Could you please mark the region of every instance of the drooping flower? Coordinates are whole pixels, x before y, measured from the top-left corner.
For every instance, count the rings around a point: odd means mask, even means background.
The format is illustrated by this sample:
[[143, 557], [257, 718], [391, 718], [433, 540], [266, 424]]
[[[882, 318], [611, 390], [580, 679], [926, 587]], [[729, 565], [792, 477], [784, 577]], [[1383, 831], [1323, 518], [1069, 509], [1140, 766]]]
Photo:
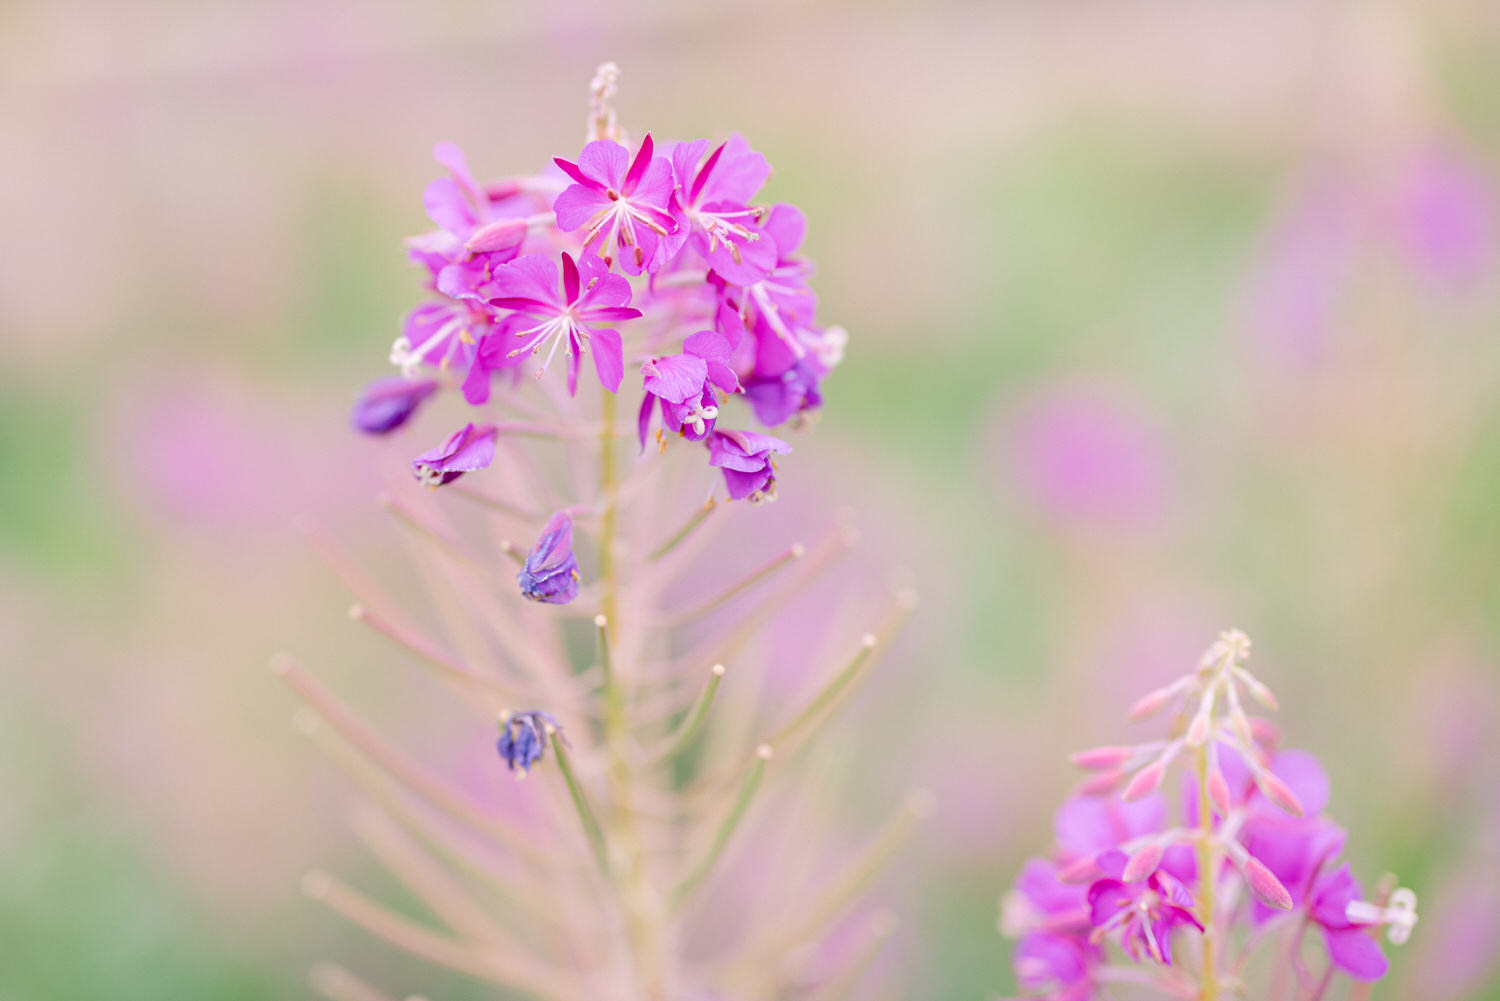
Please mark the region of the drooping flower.
[[550, 518], [516, 578], [522, 594], [530, 600], [554, 604], [566, 604], [577, 598], [579, 587], [579, 566], [572, 548], [572, 519], [567, 513], [559, 511]]
[[643, 449], [653, 413], [659, 402], [664, 427], [693, 441], [701, 440], [712, 430], [719, 413], [715, 390], [728, 395], [740, 390], [739, 380], [730, 365], [732, 346], [714, 330], [703, 330], [690, 335], [684, 342], [682, 353], [649, 360], [641, 366], [645, 392], [638, 418], [638, 436]]
[[1119, 930], [1124, 951], [1138, 962], [1148, 958], [1164, 965], [1172, 965], [1170, 938], [1174, 927], [1185, 925], [1204, 931], [1203, 925], [1193, 913], [1194, 901], [1182, 883], [1160, 868], [1141, 881], [1125, 882], [1120, 877], [1124, 875], [1127, 859], [1123, 852], [1110, 852], [1099, 858], [1098, 865], [1109, 877], [1095, 882], [1089, 889], [1090, 920], [1099, 936]]
[[466, 473], [487, 467], [494, 459], [498, 429], [493, 425], [477, 425], [470, 423], [452, 434], [443, 445], [423, 453], [412, 461], [413, 475], [425, 485], [433, 487], [449, 483]]
[[584, 250], [599, 255], [608, 263], [619, 257], [621, 268], [631, 275], [660, 267], [655, 261], [659, 241], [679, 227], [670, 209], [673, 188], [672, 165], [664, 158], [654, 156], [651, 135], [646, 135], [632, 160], [626, 147], [610, 140], [596, 140], [585, 145], [576, 163], [557, 157], [554, 162], [575, 182], [560, 194], [554, 204], [558, 227], [567, 233], [585, 228]]
[[689, 239], [714, 272], [735, 285], [748, 285], [765, 279], [779, 261], [775, 242], [758, 226], [763, 210], [749, 206], [771, 171], [763, 155], [754, 152], [743, 137], [735, 134], [710, 152], [708, 139], [675, 144], [668, 152], [676, 184], [673, 203], [676, 211], [687, 223], [660, 243], [659, 255], [670, 260]]
[[492, 306], [510, 309], [543, 322], [514, 333], [522, 343], [507, 354], [511, 357], [538, 353], [550, 339], [551, 347], [536, 375], [540, 376], [563, 343], [569, 359], [568, 390], [575, 395], [581, 356], [592, 344], [596, 374], [606, 389], [616, 392], [623, 378], [623, 350], [620, 332], [595, 325], [632, 319], [642, 315], [640, 310], [630, 306], [632, 292], [627, 279], [609, 273], [607, 263], [591, 255], [576, 263], [570, 254], [562, 253], [561, 295], [557, 263], [542, 255], [527, 255], [501, 266], [494, 275], [495, 296], [489, 300]]
[[397, 429], [406, 423], [424, 401], [437, 391], [439, 384], [435, 379], [408, 379], [398, 375], [377, 380], [369, 385], [355, 404], [351, 416], [351, 422], [356, 429], [369, 434], [385, 434]]
[[775, 498], [775, 468], [771, 453], [786, 453], [791, 450], [790, 445], [774, 437], [747, 431], [715, 429], [708, 438], [711, 465], [722, 468], [730, 499], [749, 499], [753, 502]]
[[497, 749], [501, 758], [506, 761], [509, 770], [518, 771], [524, 776], [532, 765], [542, 758], [550, 739], [563, 740], [560, 725], [555, 717], [548, 713], [539, 711], [511, 712], [500, 720], [500, 735], [497, 742]]

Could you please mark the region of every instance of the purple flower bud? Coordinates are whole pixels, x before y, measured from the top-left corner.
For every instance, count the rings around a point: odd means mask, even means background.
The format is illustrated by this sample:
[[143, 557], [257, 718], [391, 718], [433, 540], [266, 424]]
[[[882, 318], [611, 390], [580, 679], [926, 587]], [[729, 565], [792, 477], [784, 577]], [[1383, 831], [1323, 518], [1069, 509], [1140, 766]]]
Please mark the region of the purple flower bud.
[[501, 732], [497, 744], [497, 750], [511, 771], [520, 771], [523, 775], [529, 772], [530, 766], [541, 759], [548, 744], [550, 734], [562, 740], [560, 726], [552, 714], [536, 711], [508, 713], [501, 722]]
[[715, 430], [709, 438], [710, 464], [722, 468], [731, 500], [749, 498], [752, 502], [775, 498], [774, 463], [770, 457], [772, 452], [785, 453], [790, 451], [790, 445], [776, 438], [752, 432], [732, 430]]
[[517, 582], [524, 597], [534, 601], [557, 604], [567, 604], [577, 598], [579, 577], [577, 561], [572, 549], [572, 520], [565, 512], [558, 512], [549, 519], [542, 534], [529, 554], [522, 569], [517, 576]]
[[369, 385], [354, 406], [350, 421], [356, 429], [368, 434], [386, 434], [404, 425], [422, 403], [438, 389], [439, 383], [433, 379], [409, 379], [399, 376], [378, 379]]
[[493, 461], [498, 430], [494, 425], [477, 425], [470, 423], [450, 436], [443, 445], [423, 453], [412, 461], [413, 475], [426, 485], [435, 487], [451, 482], [466, 472], [485, 468]]

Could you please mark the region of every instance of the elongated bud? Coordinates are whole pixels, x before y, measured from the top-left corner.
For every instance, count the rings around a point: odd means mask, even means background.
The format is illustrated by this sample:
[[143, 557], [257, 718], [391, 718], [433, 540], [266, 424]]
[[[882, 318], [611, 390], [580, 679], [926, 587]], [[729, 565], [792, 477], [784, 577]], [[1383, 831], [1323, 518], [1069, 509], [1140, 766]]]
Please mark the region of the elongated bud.
[[1260, 900], [1271, 907], [1288, 911], [1293, 905], [1293, 900], [1289, 892], [1277, 877], [1261, 862], [1253, 856], [1247, 856], [1242, 868], [1250, 888]]
[[1258, 788], [1271, 802], [1284, 811], [1296, 817], [1302, 817], [1305, 811], [1298, 798], [1286, 784], [1272, 772], [1262, 770], [1257, 772], [1254, 777]]
[[1071, 884], [1091, 882], [1102, 875], [1095, 856], [1091, 855], [1076, 860], [1058, 869], [1057, 877], [1060, 882]]
[[1215, 769], [1209, 772], [1207, 779], [1207, 791], [1209, 799], [1215, 812], [1221, 817], [1227, 816], [1231, 807], [1229, 791], [1221, 770]]
[[1127, 714], [1127, 719], [1138, 720], [1147, 717], [1159, 711], [1180, 689], [1181, 682], [1175, 682], [1147, 694], [1134, 703]]
[[1096, 773], [1079, 787], [1079, 794], [1090, 796], [1098, 796], [1114, 791], [1123, 783], [1128, 773], [1119, 769], [1105, 771]]
[[1256, 743], [1268, 749], [1275, 748], [1280, 742], [1281, 734], [1279, 728], [1271, 721], [1263, 717], [1251, 717], [1249, 723], [1250, 729]]
[[1087, 770], [1113, 769], [1123, 764], [1131, 758], [1135, 752], [1131, 746], [1104, 746], [1074, 753], [1070, 757], [1074, 765]]
[[528, 225], [525, 219], [502, 219], [490, 223], [477, 229], [466, 243], [465, 248], [470, 254], [487, 253], [513, 250], [520, 246], [528, 233]]
[[1211, 726], [1211, 714], [1206, 711], [1199, 711], [1194, 717], [1185, 738], [1186, 744], [1191, 747], [1198, 747], [1204, 744], [1209, 737]]
[[1127, 862], [1121, 877], [1122, 882], [1135, 882], [1144, 879], [1156, 870], [1163, 856], [1164, 848], [1160, 842], [1153, 841], [1140, 849]]
[[1156, 791], [1160, 786], [1165, 774], [1165, 761], [1159, 760], [1148, 765], [1137, 773], [1128, 785], [1122, 795], [1122, 799], [1129, 801], [1140, 799]]

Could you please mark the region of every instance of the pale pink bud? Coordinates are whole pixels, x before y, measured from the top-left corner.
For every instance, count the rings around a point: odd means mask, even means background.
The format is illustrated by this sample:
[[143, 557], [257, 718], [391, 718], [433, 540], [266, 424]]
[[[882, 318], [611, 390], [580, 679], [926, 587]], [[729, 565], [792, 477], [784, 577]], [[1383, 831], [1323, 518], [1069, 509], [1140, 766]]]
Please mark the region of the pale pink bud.
[[1269, 906], [1277, 909], [1288, 910], [1292, 908], [1293, 902], [1291, 895], [1282, 883], [1266, 866], [1253, 856], [1248, 856], [1245, 861], [1243, 870], [1250, 887], [1257, 897]]
[[1076, 860], [1060, 868], [1057, 874], [1058, 880], [1064, 883], [1073, 884], [1091, 882], [1101, 874], [1096, 862], [1095, 857], [1091, 855]]
[[1215, 769], [1209, 772], [1207, 780], [1207, 793], [1215, 812], [1221, 817], [1227, 816], [1231, 808], [1229, 791], [1222, 771]]
[[1162, 783], [1166, 770], [1164, 761], [1158, 760], [1148, 765], [1137, 772], [1126, 788], [1122, 795], [1122, 799], [1128, 801], [1140, 799], [1156, 791]]
[[1159, 711], [1178, 690], [1178, 685], [1174, 683], [1149, 693], [1138, 700], [1130, 709], [1127, 714], [1128, 718], [1134, 720], [1149, 716]]
[[1186, 742], [1188, 746], [1197, 747], [1205, 743], [1209, 735], [1211, 721], [1209, 713], [1199, 711], [1193, 718], [1186, 736]]
[[1113, 769], [1126, 762], [1134, 753], [1134, 749], [1127, 746], [1103, 746], [1071, 754], [1071, 760], [1076, 766], [1088, 770]]
[[524, 241], [528, 231], [527, 222], [523, 219], [503, 219], [486, 224], [475, 231], [466, 244], [465, 248], [470, 254], [513, 250]]
[[1269, 720], [1263, 717], [1251, 717], [1250, 722], [1250, 728], [1256, 742], [1267, 749], [1275, 748], [1280, 742], [1280, 732], [1278, 727]]
[[1128, 773], [1122, 770], [1117, 769], [1096, 773], [1079, 786], [1078, 791], [1080, 795], [1097, 796], [1111, 792], [1116, 789], [1122, 784]]
[[1268, 771], [1260, 771], [1255, 776], [1256, 784], [1264, 795], [1279, 808], [1296, 817], [1302, 817], [1305, 809], [1292, 791], [1280, 778]]
[[1151, 842], [1132, 855], [1128, 861], [1121, 876], [1123, 882], [1134, 882], [1144, 879], [1156, 870], [1162, 858], [1164, 850], [1162, 845], [1158, 842]]

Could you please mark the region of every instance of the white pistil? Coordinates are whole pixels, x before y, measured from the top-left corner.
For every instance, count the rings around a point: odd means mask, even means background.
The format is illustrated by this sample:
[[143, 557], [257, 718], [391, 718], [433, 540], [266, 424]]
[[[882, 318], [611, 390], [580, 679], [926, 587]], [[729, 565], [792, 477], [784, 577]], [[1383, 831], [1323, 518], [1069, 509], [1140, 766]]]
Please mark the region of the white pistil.
[[1346, 905], [1346, 918], [1352, 923], [1363, 925], [1388, 925], [1387, 938], [1391, 944], [1402, 945], [1408, 940], [1418, 920], [1416, 894], [1410, 889], [1402, 886], [1392, 893], [1388, 905], [1383, 907], [1368, 901], [1352, 901]]
[[406, 336], [400, 336], [393, 342], [389, 357], [390, 363], [400, 368], [406, 378], [415, 378], [428, 353], [438, 342], [461, 329], [463, 325], [462, 320], [455, 318], [444, 324], [417, 348], [413, 350], [411, 342]]

